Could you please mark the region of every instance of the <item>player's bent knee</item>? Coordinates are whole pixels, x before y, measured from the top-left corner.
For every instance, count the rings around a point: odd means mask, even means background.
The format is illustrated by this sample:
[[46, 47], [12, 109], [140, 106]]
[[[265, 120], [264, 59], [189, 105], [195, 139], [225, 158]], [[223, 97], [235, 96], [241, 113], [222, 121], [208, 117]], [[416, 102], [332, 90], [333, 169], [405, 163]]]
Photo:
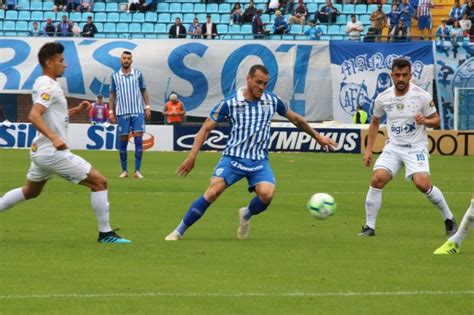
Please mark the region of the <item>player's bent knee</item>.
[[216, 189], [211, 187], [212, 188], [207, 189], [207, 190], [204, 195], [205, 199], [209, 202], [211, 203], [218, 199], [222, 192]]

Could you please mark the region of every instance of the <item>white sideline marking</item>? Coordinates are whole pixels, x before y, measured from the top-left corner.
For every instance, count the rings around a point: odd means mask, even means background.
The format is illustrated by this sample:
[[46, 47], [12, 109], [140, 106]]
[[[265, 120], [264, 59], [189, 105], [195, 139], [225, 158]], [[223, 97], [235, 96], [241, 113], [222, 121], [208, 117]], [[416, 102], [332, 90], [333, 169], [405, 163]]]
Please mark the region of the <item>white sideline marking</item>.
[[43, 299], [70, 298], [74, 299], [93, 298], [105, 298], [128, 297], [353, 297], [376, 296], [406, 296], [461, 295], [474, 295], [474, 290], [465, 290], [463, 291], [394, 291], [354, 292], [350, 291], [344, 292], [298, 292], [278, 293], [260, 292], [220, 293], [179, 293], [157, 292], [131, 293], [115, 293], [81, 294], [77, 293], [61, 294], [40, 294], [18, 295], [0, 295], [0, 300], [21, 299]]

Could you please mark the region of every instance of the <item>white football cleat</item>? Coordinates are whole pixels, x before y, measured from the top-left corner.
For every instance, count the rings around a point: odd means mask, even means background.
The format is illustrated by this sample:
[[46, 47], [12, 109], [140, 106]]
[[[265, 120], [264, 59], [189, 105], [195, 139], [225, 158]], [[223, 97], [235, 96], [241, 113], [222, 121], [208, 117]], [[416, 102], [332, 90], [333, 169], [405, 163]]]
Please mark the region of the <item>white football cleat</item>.
[[239, 227], [237, 233], [237, 238], [242, 240], [248, 238], [250, 227], [250, 221], [245, 219], [244, 216], [244, 212], [245, 212], [247, 208], [245, 207], [241, 208], [240, 208], [238, 212], [239, 216]]
[[175, 230], [172, 232], [167, 236], [165, 238], [166, 241], [176, 241], [182, 239], [183, 236], [178, 232]]
[[139, 172], [141, 171], [135, 171], [134, 176], [134, 177], [138, 179], [142, 179], [145, 177]]
[[128, 172], [127, 171], [124, 171], [120, 174], [119, 178], [127, 178], [128, 176]]

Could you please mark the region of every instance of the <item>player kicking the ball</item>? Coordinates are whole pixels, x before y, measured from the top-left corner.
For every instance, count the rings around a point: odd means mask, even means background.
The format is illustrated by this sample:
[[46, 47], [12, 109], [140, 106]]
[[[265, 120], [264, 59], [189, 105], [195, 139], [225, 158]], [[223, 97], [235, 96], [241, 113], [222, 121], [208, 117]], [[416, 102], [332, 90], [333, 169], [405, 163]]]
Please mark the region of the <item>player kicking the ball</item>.
[[251, 217], [265, 211], [270, 204], [275, 192], [275, 179], [268, 160], [268, 149], [270, 138], [271, 117], [276, 113], [286, 117], [289, 121], [312, 137], [324, 148], [332, 148], [337, 145], [333, 140], [318, 133], [300, 116], [288, 109], [279, 97], [264, 90], [269, 80], [268, 70], [263, 65], [253, 65], [247, 76], [247, 86], [238, 90], [235, 94], [227, 98], [215, 107], [196, 136], [193, 146], [188, 157], [179, 167], [176, 173], [180, 176], [186, 176], [194, 167], [197, 155], [212, 129], [225, 119], [229, 121], [231, 129], [229, 137], [222, 157], [215, 169], [209, 185], [205, 193], [192, 203], [180, 224], [165, 239], [169, 241], [175, 241], [181, 239], [187, 229], [203, 216], [208, 207], [230, 186], [245, 177], [248, 181], [250, 192], [255, 191], [256, 195], [247, 206], [240, 209], [238, 213], [240, 222], [237, 234], [238, 239], [247, 239], [249, 232], [249, 223]]
[[85, 100], [76, 107], [68, 109], [66, 97], [56, 79], [62, 76], [66, 67], [64, 56], [64, 47], [58, 43], [47, 43], [39, 50], [38, 57], [44, 74], [35, 80], [32, 93], [33, 105], [28, 117], [38, 132], [32, 143], [30, 154], [31, 162], [25, 186], [9, 191], [0, 198], [0, 213], [23, 201], [38, 197], [46, 183], [54, 173], [73, 183], [88, 186], [91, 190], [91, 202], [98, 221], [99, 229], [98, 243], [131, 243], [131, 241], [120, 237], [111, 228], [109, 222], [109, 209], [107, 185], [107, 179], [82, 158], [70, 152], [67, 145], [67, 132], [69, 117], [90, 109], [91, 104]]
[[372, 150], [379, 128], [380, 119], [385, 113], [387, 117], [387, 128], [388, 138], [382, 153], [375, 163], [371, 183], [365, 200], [366, 218], [366, 224], [358, 236], [375, 236], [375, 226], [377, 215], [381, 207], [383, 188], [396, 174], [403, 164], [405, 168], [405, 178], [412, 181], [415, 185], [441, 212], [445, 225], [446, 234], [451, 237], [456, 231], [456, 225], [455, 220], [441, 191], [431, 183], [430, 177], [429, 158], [426, 127], [439, 127], [440, 120], [430, 94], [410, 82], [411, 76], [411, 65], [408, 60], [400, 58], [393, 61], [391, 75], [394, 85], [383, 92], [375, 99], [374, 114], [369, 128], [367, 148], [363, 160], [364, 166], [369, 166], [372, 161]]

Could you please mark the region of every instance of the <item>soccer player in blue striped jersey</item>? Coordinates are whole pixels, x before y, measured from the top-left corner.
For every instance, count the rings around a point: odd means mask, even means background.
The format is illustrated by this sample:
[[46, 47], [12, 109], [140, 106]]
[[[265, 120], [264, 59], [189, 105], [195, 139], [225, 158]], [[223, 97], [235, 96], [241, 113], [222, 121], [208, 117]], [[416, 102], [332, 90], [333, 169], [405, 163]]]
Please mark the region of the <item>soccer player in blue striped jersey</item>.
[[319, 134], [307, 123], [305, 119], [289, 109], [277, 95], [264, 90], [269, 80], [268, 70], [263, 65], [253, 65], [249, 71], [247, 78], [247, 86], [238, 90], [235, 94], [227, 98], [214, 107], [198, 133], [188, 157], [177, 169], [177, 176], [186, 176], [194, 167], [197, 155], [212, 129], [225, 119], [229, 121], [231, 128], [229, 138], [221, 159], [215, 168], [209, 185], [204, 194], [192, 203], [180, 224], [164, 239], [174, 241], [181, 239], [188, 228], [203, 216], [208, 207], [223, 193], [226, 188], [243, 178], [247, 178], [250, 192], [254, 191], [256, 195], [249, 203], [247, 207], [239, 208], [239, 227], [237, 233], [238, 239], [247, 239], [249, 232], [249, 226], [250, 218], [266, 210], [270, 204], [275, 192], [275, 179], [268, 160], [268, 151], [270, 136], [271, 119], [275, 113], [285, 117], [296, 126], [311, 136], [325, 149], [332, 149], [337, 145], [332, 139]]
[[[109, 107], [110, 105], [109, 117], [113, 124], [118, 120], [118, 128], [120, 136], [120, 145], [119, 150], [122, 169], [121, 178], [128, 177], [127, 148], [129, 133], [133, 132], [135, 147], [135, 169], [134, 178], [144, 178], [140, 171], [141, 166], [143, 151], [142, 137], [145, 130], [145, 119], [151, 118], [151, 107], [149, 104], [149, 100], [143, 75], [139, 70], [131, 67], [133, 61], [131, 52], [125, 50], [121, 55], [121, 69], [113, 74], [111, 78]], [[114, 117], [114, 106], [116, 112]]]

